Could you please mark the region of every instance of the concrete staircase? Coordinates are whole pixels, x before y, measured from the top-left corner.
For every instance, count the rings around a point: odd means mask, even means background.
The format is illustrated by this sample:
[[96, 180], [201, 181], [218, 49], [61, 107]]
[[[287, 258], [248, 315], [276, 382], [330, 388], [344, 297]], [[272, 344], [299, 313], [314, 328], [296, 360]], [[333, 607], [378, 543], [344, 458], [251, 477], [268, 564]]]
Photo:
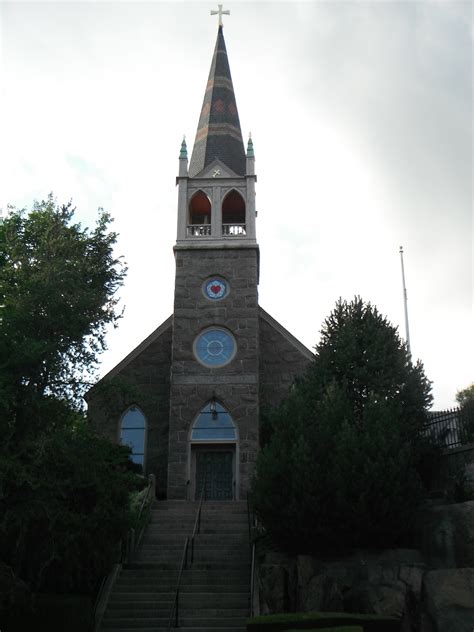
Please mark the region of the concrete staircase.
[[[191, 550], [188, 555], [188, 570], [184, 570], [181, 581], [179, 604], [179, 627], [182, 632], [225, 631], [244, 632], [246, 619], [249, 613], [250, 569], [247, 510], [245, 502], [217, 502], [205, 501], [202, 506], [200, 534], [195, 537], [194, 562], [189, 568]], [[127, 632], [167, 630], [170, 613], [172, 608], [185, 539], [192, 534], [198, 506], [198, 502], [170, 501], [156, 502], [152, 514], [152, 519], [145, 533], [135, 562], [122, 570], [113, 588], [100, 629], [104, 632]]]

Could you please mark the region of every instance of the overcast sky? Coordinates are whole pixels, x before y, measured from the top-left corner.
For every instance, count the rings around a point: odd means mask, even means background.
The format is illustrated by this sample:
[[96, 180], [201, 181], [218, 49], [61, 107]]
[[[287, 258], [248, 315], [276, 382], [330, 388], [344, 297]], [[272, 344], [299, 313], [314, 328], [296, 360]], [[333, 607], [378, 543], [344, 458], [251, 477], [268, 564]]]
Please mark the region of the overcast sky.
[[[472, 4], [468, 2], [255, 2], [229, 2], [224, 31], [244, 139], [252, 132], [256, 156], [257, 184], [257, 235], [261, 250], [260, 305], [311, 349], [317, 343], [321, 325], [339, 297], [350, 299], [356, 294], [373, 303], [405, 335], [399, 247], [404, 245], [412, 355], [422, 360], [433, 388], [435, 410], [453, 406], [456, 391], [474, 381], [473, 351], [472, 64]], [[125, 314], [117, 330], [110, 332], [100, 374], [107, 372], [172, 313], [174, 277], [173, 245], [176, 235], [178, 153], [184, 133], [191, 152], [217, 32], [217, 19], [209, 15], [213, 2], [17, 2], [1, 2], [1, 141], [0, 208], [10, 203], [22, 208], [53, 191], [60, 202], [72, 199], [82, 224], [93, 226], [99, 205], [112, 213], [119, 236], [117, 251], [128, 262], [129, 274], [121, 293]]]

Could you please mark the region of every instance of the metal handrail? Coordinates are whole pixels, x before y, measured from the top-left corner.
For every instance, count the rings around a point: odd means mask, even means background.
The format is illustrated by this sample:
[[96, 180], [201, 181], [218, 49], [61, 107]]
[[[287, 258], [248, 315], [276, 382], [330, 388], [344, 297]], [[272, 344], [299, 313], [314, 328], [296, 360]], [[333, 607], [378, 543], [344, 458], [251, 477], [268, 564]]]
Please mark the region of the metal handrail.
[[176, 587], [175, 596], [170, 614], [168, 625], [168, 632], [172, 629], [173, 615], [175, 620], [175, 628], [179, 628], [179, 602], [180, 586], [183, 570], [187, 570], [187, 564], [189, 544], [191, 541], [191, 559], [190, 566], [192, 566], [194, 559], [194, 541], [196, 534], [200, 533], [202, 505], [204, 497], [206, 481], [204, 480], [200, 496], [200, 500], [192, 534], [192, 537], [186, 536], [182, 560]]
[[251, 529], [252, 531], [251, 518], [249, 495], [247, 491], [247, 509], [248, 525], [249, 545], [251, 549], [252, 547], [252, 534]]
[[181, 578], [183, 571], [187, 566], [187, 562], [189, 542], [189, 537], [186, 537], [184, 547], [182, 559], [180, 568], [178, 576], [177, 585], [175, 594], [175, 598], [173, 604], [170, 614], [168, 625], [168, 631], [170, 631], [172, 626], [173, 615], [175, 615], [175, 628], [179, 628], [179, 598]]
[[202, 505], [204, 498], [206, 481], [204, 481], [201, 491], [199, 505], [197, 514], [191, 538], [191, 566], [194, 560], [194, 541], [196, 533], [199, 534], [200, 532], [201, 519]]
[[252, 546], [251, 567], [250, 590], [250, 609], [249, 616], [252, 617], [254, 616], [254, 598], [255, 576], [255, 563], [256, 547], [254, 542]]
[[[129, 529], [127, 535], [125, 559], [126, 563], [131, 563], [133, 554], [139, 545], [147, 525], [145, 522], [141, 527], [137, 537], [134, 528]], [[150, 475], [146, 493], [141, 503], [137, 518], [137, 524], [139, 522], [143, 512], [155, 487], [154, 475]]]
[[[97, 593], [93, 609], [92, 630], [98, 630], [103, 615], [113, 586], [124, 561], [129, 562], [131, 561], [132, 554], [139, 544], [142, 536], [147, 525], [144, 524], [141, 529], [137, 538], [135, 540], [135, 531], [132, 527], [127, 533], [125, 547], [122, 539], [118, 545], [119, 552], [117, 556], [117, 561], [108, 574], [103, 577]], [[143, 511], [150, 497], [154, 492], [156, 483], [155, 476], [151, 474], [148, 478], [148, 484], [146, 493], [142, 501], [138, 515], [138, 522], [141, 517]]]
[[[153, 474], [149, 476], [149, 481], [146, 493], [142, 501], [138, 515], [137, 521], [138, 523], [144, 510], [148, 503], [150, 496], [154, 495], [155, 483], [154, 476]], [[141, 528], [135, 543], [135, 549], [139, 546], [147, 524], [145, 522], [141, 527]]]
[[249, 616], [252, 617], [254, 612], [254, 598], [255, 576], [256, 548], [255, 542], [252, 533], [252, 528], [256, 528], [256, 518], [254, 513], [252, 511], [252, 518], [251, 516], [249, 495], [247, 492], [247, 512], [248, 518], [249, 540], [251, 559], [250, 586], [250, 609]]

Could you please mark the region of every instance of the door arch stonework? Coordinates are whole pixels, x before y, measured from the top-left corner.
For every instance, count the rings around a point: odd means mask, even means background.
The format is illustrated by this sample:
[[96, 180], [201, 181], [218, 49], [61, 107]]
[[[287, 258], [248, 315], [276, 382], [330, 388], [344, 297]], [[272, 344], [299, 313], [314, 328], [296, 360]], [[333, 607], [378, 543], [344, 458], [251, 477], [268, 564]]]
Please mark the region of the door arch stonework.
[[196, 417], [190, 429], [188, 459], [189, 457], [189, 484], [188, 499], [199, 499], [204, 486], [204, 499], [209, 500], [235, 500], [238, 496], [238, 435], [237, 428], [230, 414], [221, 403], [214, 399], [207, 402]]

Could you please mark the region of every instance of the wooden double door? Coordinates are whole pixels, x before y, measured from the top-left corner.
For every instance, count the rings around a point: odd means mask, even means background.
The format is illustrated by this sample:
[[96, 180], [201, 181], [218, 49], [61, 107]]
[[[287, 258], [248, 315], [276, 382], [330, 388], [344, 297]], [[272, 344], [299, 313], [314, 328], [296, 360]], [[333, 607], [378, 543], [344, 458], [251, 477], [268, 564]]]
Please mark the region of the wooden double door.
[[199, 500], [204, 485], [204, 500], [232, 500], [234, 496], [234, 452], [231, 450], [209, 450], [201, 449], [196, 451], [196, 474], [195, 497]]

